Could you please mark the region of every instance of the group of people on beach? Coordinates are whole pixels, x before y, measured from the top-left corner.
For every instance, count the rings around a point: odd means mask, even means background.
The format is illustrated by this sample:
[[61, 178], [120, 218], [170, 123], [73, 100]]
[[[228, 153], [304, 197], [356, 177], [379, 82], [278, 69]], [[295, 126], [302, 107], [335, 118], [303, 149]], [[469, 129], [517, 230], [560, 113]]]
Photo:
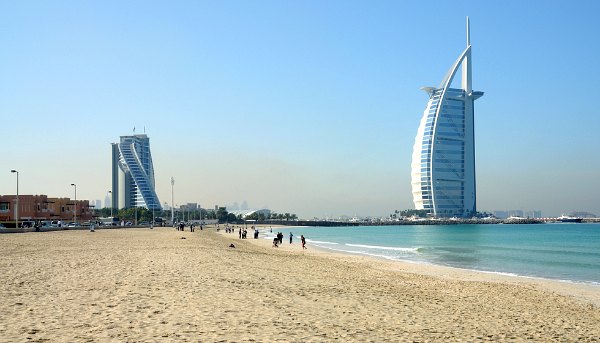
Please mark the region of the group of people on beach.
[[[247, 238], [248, 230], [241, 226], [237, 228], [239, 239], [245, 239]], [[234, 226], [230, 226], [226, 223], [225, 229], [225, 233], [235, 233], [236, 231], [236, 227]], [[259, 231], [257, 227], [251, 226], [251, 228], [250, 228], [253, 232], [253, 237], [254, 239], [258, 239], [259, 235]]]
[[[283, 240], [283, 233], [279, 232], [275, 235], [277, 236], [273, 238], [273, 247], [279, 247], [279, 244], [282, 244]], [[307, 249], [306, 246], [306, 242], [305, 238], [302, 234], [301, 237], [301, 245], [303, 249]], [[290, 230], [289, 237], [289, 244], [293, 244], [293, 234]]]
[[[226, 224], [225, 227], [225, 233], [234, 233], [237, 231], [239, 239], [247, 239], [248, 230], [242, 226], [237, 227]], [[283, 243], [283, 239], [284, 235], [282, 232], [278, 232], [273, 239], [273, 247], [279, 247], [279, 245]], [[253, 239], [258, 239], [260, 233], [258, 228], [254, 226], [249, 227], [254, 233]], [[302, 234], [300, 237], [301, 245], [303, 250], [307, 249], [306, 244], [306, 239]], [[294, 235], [290, 230], [289, 235], [289, 244], [293, 244], [293, 239]], [[272, 228], [270, 228], [269, 232], [272, 233]]]
[[[180, 222], [179, 224], [174, 225], [178, 232], [179, 231], [185, 231], [185, 226], [186, 226], [184, 222]], [[194, 232], [195, 230], [195, 225], [194, 223], [190, 223], [190, 232]], [[203, 230], [203, 225], [200, 225], [200, 229]]]
[[225, 232], [228, 233], [234, 233], [235, 231], [235, 226], [229, 226], [227, 223], [225, 226]]

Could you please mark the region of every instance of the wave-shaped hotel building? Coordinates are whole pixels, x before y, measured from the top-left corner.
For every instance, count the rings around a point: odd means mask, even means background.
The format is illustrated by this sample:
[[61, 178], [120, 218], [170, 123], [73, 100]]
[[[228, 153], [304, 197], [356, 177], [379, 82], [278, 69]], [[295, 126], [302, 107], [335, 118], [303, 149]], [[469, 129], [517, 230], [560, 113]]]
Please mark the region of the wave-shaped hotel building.
[[120, 136], [120, 143], [112, 143], [112, 207], [117, 209], [137, 207], [145, 207], [150, 209], [161, 210], [160, 202], [155, 191], [155, 183], [153, 166], [150, 148], [150, 144], [148, 136], [143, 134], [128, 136]]
[[[437, 217], [468, 217], [476, 212], [475, 152], [474, 131], [474, 101], [483, 95], [483, 91], [472, 91], [471, 50], [469, 20], [467, 16], [467, 46], [454, 63], [438, 87], [425, 87], [421, 88], [430, 96], [418, 129], [413, 149], [411, 174], [413, 201], [417, 210], [427, 210], [430, 215]], [[461, 88], [451, 88], [452, 82], [460, 66], [462, 69]]]

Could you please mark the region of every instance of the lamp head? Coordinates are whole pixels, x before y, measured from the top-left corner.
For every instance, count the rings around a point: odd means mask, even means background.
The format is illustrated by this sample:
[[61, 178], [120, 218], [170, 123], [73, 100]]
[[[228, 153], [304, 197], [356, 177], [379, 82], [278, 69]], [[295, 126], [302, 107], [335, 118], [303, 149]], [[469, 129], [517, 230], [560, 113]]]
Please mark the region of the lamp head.
[[71, 186], [76, 186], [76, 184], [72, 183]]
[[18, 173], [18, 171], [16, 170], [11, 170], [11, 173]]

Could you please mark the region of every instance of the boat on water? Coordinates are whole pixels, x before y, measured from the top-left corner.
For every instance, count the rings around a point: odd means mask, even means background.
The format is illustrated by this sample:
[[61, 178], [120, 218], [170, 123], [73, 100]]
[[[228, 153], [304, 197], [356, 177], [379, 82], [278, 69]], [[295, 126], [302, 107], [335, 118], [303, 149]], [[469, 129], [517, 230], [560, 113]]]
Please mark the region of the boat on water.
[[583, 219], [583, 218], [569, 216], [561, 215], [561, 216], [557, 218], [557, 221], [565, 223], [581, 223]]

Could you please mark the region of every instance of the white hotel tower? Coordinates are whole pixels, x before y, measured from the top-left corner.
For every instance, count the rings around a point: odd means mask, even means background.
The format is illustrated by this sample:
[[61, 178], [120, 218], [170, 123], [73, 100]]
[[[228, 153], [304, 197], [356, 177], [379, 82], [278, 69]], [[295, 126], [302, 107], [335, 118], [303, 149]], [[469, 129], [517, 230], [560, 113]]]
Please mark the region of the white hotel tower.
[[[411, 175], [413, 200], [417, 210], [428, 210], [430, 215], [438, 217], [466, 217], [476, 213], [475, 151], [474, 136], [474, 101], [483, 95], [483, 92], [472, 91], [471, 53], [469, 20], [467, 16], [467, 41], [466, 48], [449, 70], [439, 87], [422, 87], [430, 96], [418, 129], [413, 150]], [[449, 88], [460, 65], [462, 68], [462, 77], [461, 88]]]

